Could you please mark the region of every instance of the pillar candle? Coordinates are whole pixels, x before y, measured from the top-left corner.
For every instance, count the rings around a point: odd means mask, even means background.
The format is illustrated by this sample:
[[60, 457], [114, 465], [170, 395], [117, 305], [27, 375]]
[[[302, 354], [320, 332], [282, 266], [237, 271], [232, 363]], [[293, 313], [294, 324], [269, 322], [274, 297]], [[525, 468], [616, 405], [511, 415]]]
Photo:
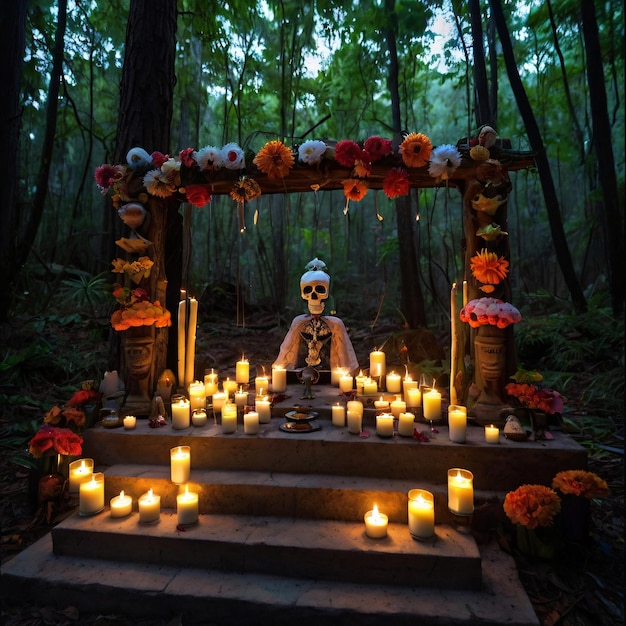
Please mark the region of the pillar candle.
[[239, 384], [249, 384], [249, 362], [242, 357], [242, 359], [236, 363], [236, 382]]
[[125, 494], [123, 489], [118, 496], [113, 497], [110, 501], [110, 517], [126, 517], [132, 513], [132, 497]]
[[200, 427], [205, 426], [207, 422], [207, 414], [205, 409], [194, 409], [192, 413], [191, 420], [193, 426]]
[[185, 491], [177, 495], [177, 512], [178, 524], [182, 526], [186, 526], [194, 524], [198, 522], [198, 494], [194, 492], [189, 492], [187, 484], [185, 487]]
[[153, 494], [153, 489], [148, 489], [150, 490], [138, 498], [139, 521], [143, 523], [151, 523], [160, 519], [160, 496]]
[[375, 395], [378, 391], [378, 386], [376, 380], [368, 377], [364, 379], [363, 386], [363, 395]]
[[420, 489], [413, 489], [408, 492], [408, 521], [409, 531], [412, 536], [418, 539], [426, 539], [432, 537], [434, 533], [434, 497], [431, 492]]
[[239, 408], [243, 409], [246, 405], [248, 400], [248, 392], [243, 390], [241, 386], [235, 394], [235, 405]]
[[[416, 386], [407, 388], [405, 392], [405, 400], [408, 407], [413, 408], [419, 408], [421, 405], [421, 393], [420, 389]], [[416, 383], [418, 381], [413, 381]]]
[[409, 437], [413, 437], [414, 427], [414, 421], [415, 417], [413, 413], [409, 412], [400, 412], [398, 420], [398, 434], [402, 436]]
[[448, 408], [448, 414], [449, 440], [457, 443], [465, 443], [466, 439], [467, 419], [467, 410], [465, 406], [451, 404]]
[[332, 425], [339, 427], [345, 427], [345, 406], [338, 404], [331, 406], [332, 418]]
[[474, 509], [473, 474], [468, 470], [457, 468], [448, 469], [448, 507], [451, 512], [457, 515], [467, 516], [472, 514]]
[[347, 373], [345, 369], [346, 368], [336, 368], [331, 370], [331, 385], [334, 386], [339, 386], [340, 384], [340, 380], [343, 375]]
[[394, 430], [394, 415], [387, 413], [383, 413], [376, 416], [376, 435], [383, 437], [392, 437]]
[[238, 383], [235, 381], [228, 378], [222, 383], [223, 391], [227, 394], [228, 398], [233, 397], [238, 388]]
[[78, 493], [80, 485], [81, 484], [91, 479], [93, 473], [94, 461], [90, 458], [84, 458], [71, 462], [69, 465], [69, 493]]
[[486, 425], [485, 428], [485, 439], [486, 443], [491, 444], [499, 444], [499, 427], [492, 425]]
[[386, 400], [383, 399], [385, 398], [381, 395], [379, 399], [374, 401], [374, 407], [379, 411], [387, 411], [389, 408], [390, 403]]
[[212, 400], [213, 409], [215, 413], [221, 413], [222, 408], [227, 398], [227, 394], [224, 392], [219, 392], [219, 391], [215, 393], [214, 392]]
[[187, 388], [190, 383], [194, 380], [196, 331], [197, 324], [198, 302], [195, 298], [189, 298], [188, 305], [189, 305], [187, 331], [187, 341], [185, 353], [185, 378], [184, 387]]
[[205, 386], [203, 382], [197, 381], [193, 381], [189, 386], [189, 390], [190, 410], [205, 408], [206, 406], [206, 401]]
[[263, 375], [264, 376], [259, 376], [255, 377], [255, 390], [258, 395], [263, 395], [267, 393], [269, 388], [269, 381], [267, 377]]
[[237, 428], [237, 406], [233, 403], [228, 401], [223, 405], [221, 415], [221, 422], [222, 432], [228, 434], [236, 432]]
[[92, 474], [91, 479], [80, 484], [79, 491], [79, 514], [84, 516], [88, 515], [92, 515], [101, 511], [104, 507], [104, 474], [100, 472]]
[[126, 430], [130, 430], [135, 429], [136, 425], [136, 416], [130, 415], [128, 415], [123, 417], [123, 425]]
[[384, 382], [384, 378], [386, 374], [386, 357], [384, 352], [379, 350], [375, 350], [370, 353], [370, 369], [369, 373], [370, 377], [380, 378], [381, 382]]
[[218, 374], [212, 369], [210, 373], [206, 372], [204, 377], [205, 391], [205, 398], [211, 398], [214, 394], [218, 392]]
[[425, 420], [432, 421], [439, 420], [441, 417], [441, 394], [435, 389], [430, 389], [422, 395], [423, 416]]
[[285, 368], [281, 366], [272, 366], [272, 391], [275, 393], [282, 393], [286, 392], [287, 388], [287, 372]]
[[367, 512], [364, 517], [366, 529], [366, 533], [368, 537], [376, 539], [387, 537], [388, 521], [388, 516], [379, 512], [377, 505], [374, 505], [373, 509]]
[[176, 484], [183, 484], [189, 481], [190, 477], [190, 446], [178, 446], [170, 449], [171, 481]]
[[401, 393], [402, 389], [402, 381], [401, 376], [394, 371], [386, 375], [386, 392], [396, 394]]
[[353, 377], [348, 374], [344, 374], [340, 379], [339, 383], [339, 387], [340, 391], [344, 393], [348, 393], [352, 391], [353, 387]]
[[403, 396], [406, 402], [407, 398], [407, 394], [409, 389], [418, 389], [418, 381], [413, 380], [408, 374], [402, 382]]
[[260, 396], [255, 401], [255, 409], [259, 416], [259, 423], [269, 423], [271, 420], [271, 404], [269, 399], [265, 396]]
[[177, 340], [178, 358], [177, 362], [178, 366], [178, 386], [184, 386], [185, 380], [185, 361], [186, 339], [186, 292], [181, 290], [180, 295], [181, 299], [179, 303], [178, 312], [178, 331]]
[[177, 401], [172, 403], [172, 428], [180, 430], [190, 427], [190, 401], [183, 397]]
[[348, 429], [349, 433], [354, 434], [360, 434], [362, 429], [362, 418], [363, 414], [362, 411], [348, 409], [347, 410], [347, 421]]
[[243, 415], [244, 429], [244, 434], [257, 434], [259, 431], [259, 414], [255, 411], [250, 411]]
[[359, 375], [355, 376], [355, 381], [356, 391], [358, 395], [362, 395], [364, 392], [363, 388], [364, 386], [365, 381], [367, 377], [364, 375], [362, 371], [360, 371]]
[[390, 408], [392, 413], [395, 418], [399, 418], [400, 413], [405, 412], [407, 407], [406, 402], [401, 399], [401, 396], [398, 395], [391, 403]]

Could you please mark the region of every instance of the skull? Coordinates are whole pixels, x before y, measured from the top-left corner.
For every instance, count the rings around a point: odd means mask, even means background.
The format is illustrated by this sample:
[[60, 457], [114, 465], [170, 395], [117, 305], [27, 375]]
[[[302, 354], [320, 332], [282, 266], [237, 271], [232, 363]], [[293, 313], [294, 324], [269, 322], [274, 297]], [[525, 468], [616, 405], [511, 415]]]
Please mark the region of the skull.
[[324, 263], [320, 261], [317, 264], [312, 261], [307, 266], [308, 271], [303, 274], [300, 281], [301, 293], [301, 297], [308, 302], [308, 309], [312, 315], [322, 315], [325, 305], [325, 301], [329, 296], [328, 290], [330, 279], [329, 275], [320, 268], [326, 267]]

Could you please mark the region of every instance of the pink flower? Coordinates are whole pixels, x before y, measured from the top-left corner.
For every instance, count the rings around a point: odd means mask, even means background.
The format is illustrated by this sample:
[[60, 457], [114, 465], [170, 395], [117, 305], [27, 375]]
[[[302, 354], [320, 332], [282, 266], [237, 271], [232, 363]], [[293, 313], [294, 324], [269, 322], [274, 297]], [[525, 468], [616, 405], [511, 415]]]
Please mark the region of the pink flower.
[[169, 160], [169, 156], [162, 153], [157, 150], [150, 155], [153, 163], [156, 168], [161, 168], [164, 163]]
[[120, 166], [116, 166], [105, 164], [96, 168], [94, 175], [95, 180], [99, 188], [104, 192], [105, 192], [117, 181], [123, 177], [123, 170]]
[[202, 207], [206, 205], [212, 198], [210, 193], [207, 188], [201, 185], [188, 185], [185, 189], [188, 202], [192, 204], [197, 207]]

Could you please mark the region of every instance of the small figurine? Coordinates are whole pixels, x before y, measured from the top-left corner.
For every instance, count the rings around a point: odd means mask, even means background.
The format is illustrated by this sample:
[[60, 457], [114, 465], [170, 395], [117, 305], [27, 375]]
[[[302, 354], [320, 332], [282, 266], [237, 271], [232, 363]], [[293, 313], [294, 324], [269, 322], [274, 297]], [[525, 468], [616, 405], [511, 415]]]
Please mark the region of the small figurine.
[[166, 424], [166, 413], [163, 399], [156, 391], [150, 404], [149, 425], [152, 428], [163, 426]]

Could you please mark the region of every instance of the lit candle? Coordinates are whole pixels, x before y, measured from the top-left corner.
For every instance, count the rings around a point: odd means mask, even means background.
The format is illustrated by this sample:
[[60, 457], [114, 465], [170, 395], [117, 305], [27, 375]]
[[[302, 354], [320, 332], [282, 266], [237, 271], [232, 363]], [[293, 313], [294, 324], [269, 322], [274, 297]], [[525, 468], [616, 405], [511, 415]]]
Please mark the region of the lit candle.
[[485, 439], [486, 443], [491, 444], [499, 444], [499, 427], [492, 425], [486, 425], [485, 428]]
[[118, 496], [113, 497], [110, 501], [110, 517], [125, 517], [131, 514], [132, 510], [132, 497], [125, 495], [123, 489]]
[[363, 395], [375, 395], [378, 391], [378, 386], [376, 380], [369, 377], [364, 379], [363, 384]]
[[250, 411], [243, 415], [244, 429], [244, 434], [257, 434], [259, 431], [259, 414], [255, 411]]
[[339, 427], [345, 427], [345, 406], [338, 404], [331, 406], [332, 418], [332, 425]]
[[472, 515], [474, 508], [473, 474], [468, 470], [457, 468], [448, 469], [448, 507], [451, 512], [457, 515], [465, 516]]
[[424, 393], [422, 397], [423, 413], [424, 420], [433, 421], [441, 419], [441, 394], [435, 389], [430, 389]]
[[179, 386], [184, 386], [185, 378], [185, 360], [186, 338], [186, 290], [181, 290], [180, 295], [181, 299], [179, 303], [178, 312], [178, 339], [177, 343], [178, 353], [178, 382]]
[[368, 537], [376, 539], [387, 537], [388, 521], [388, 516], [379, 512], [377, 505], [374, 505], [373, 509], [367, 512], [364, 517], [366, 529], [366, 533]]
[[468, 289], [468, 282], [464, 279], [462, 286], [463, 306], [466, 306], [469, 300]]
[[227, 398], [227, 394], [224, 392], [217, 392], [213, 394], [212, 402], [214, 413], [221, 413], [222, 408]]
[[126, 430], [131, 430], [135, 428], [136, 426], [136, 416], [130, 415], [128, 415], [123, 418], [123, 425]]
[[287, 388], [287, 372], [285, 368], [281, 366], [276, 365], [272, 367], [272, 391], [275, 393], [282, 393], [286, 392]]
[[340, 391], [344, 393], [348, 393], [352, 391], [353, 387], [353, 377], [348, 373], [342, 375], [339, 381], [339, 387]]
[[237, 428], [237, 406], [229, 401], [222, 406], [221, 417], [221, 421], [222, 433], [228, 434], [236, 432]]
[[402, 381], [401, 376], [394, 371], [386, 375], [386, 392], [396, 394], [401, 393], [402, 389]]
[[197, 381], [193, 381], [189, 386], [189, 392], [190, 408], [191, 410], [205, 408], [206, 406], [206, 397], [205, 386], [203, 382]]
[[355, 376], [355, 381], [356, 391], [358, 395], [363, 395], [363, 391], [364, 383], [367, 377], [364, 375], [362, 371], [360, 371], [359, 375]]
[[466, 439], [467, 417], [467, 409], [463, 406], [450, 404], [448, 408], [448, 414], [449, 440], [457, 443], [465, 443]]
[[189, 481], [190, 477], [190, 446], [178, 446], [170, 449], [171, 481], [176, 484], [183, 484]]
[[191, 419], [192, 425], [198, 427], [205, 426], [207, 422], [207, 414], [205, 409], [194, 409], [192, 413]]
[[434, 497], [431, 492], [420, 489], [413, 489], [408, 492], [408, 523], [410, 534], [417, 539], [426, 539], [432, 537], [434, 533]]
[[449, 392], [450, 396], [450, 404], [457, 405], [457, 394], [455, 386], [455, 382], [457, 365], [457, 352], [458, 348], [457, 339], [457, 316], [456, 307], [457, 285], [455, 281], [451, 287], [450, 304], [451, 326], [451, 340], [450, 361], [451, 365], [450, 376], [450, 388]]
[[407, 394], [409, 389], [418, 389], [418, 381], [413, 380], [408, 374], [402, 382], [403, 394], [405, 401], [407, 400]]
[[177, 429], [184, 429], [190, 427], [190, 402], [186, 398], [182, 397], [177, 401], [172, 403], [171, 407], [172, 409], [172, 428]]
[[73, 461], [69, 465], [69, 493], [78, 493], [81, 484], [91, 479], [93, 473], [94, 461], [90, 459], [81, 459]]
[[[416, 386], [407, 388], [405, 392], [405, 400], [408, 407], [415, 408], [419, 408], [421, 405], [421, 393], [420, 389]], [[415, 382], [417, 386], [417, 381], [412, 381]]]
[[243, 390], [241, 386], [235, 394], [235, 405], [239, 408], [243, 409], [246, 405], [248, 400], [248, 392]]
[[236, 363], [236, 382], [239, 384], [249, 384], [249, 363], [242, 355], [242, 359]]
[[194, 492], [189, 492], [187, 484], [185, 487], [185, 491], [177, 495], [177, 512], [178, 524], [182, 526], [186, 526], [194, 524], [198, 522], [198, 494]]
[[211, 398], [214, 394], [218, 392], [218, 374], [212, 369], [210, 373], [205, 373], [204, 379], [205, 389], [205, 398]]
[[346, 372], [345, 368], [336, 368], [331, 370], [331, 385], [334, 386], [339, 386], [341, 377], [345, 374], [346, 374]]
[[381, 437], [392, 437], [394, 430], [394, 415], [387, 413], [383, 413], [376, 416], [376, 434]]
[[188, 298], [189, 310], [187, 330], [187, 342], [185, 354], [185, 375], [184, 388], [187, 388], [194, 379], [195, 353], [196, 334], [198, 305], [198, 301], [194, 298]]
[[255, 401], [255, 411], [259, 414], [259, 423], [269, 423], [271, 420], [271, 404], [269, 399], [265, 396], [260, 396]]
[[150, 490], [138, 498], [139, 521], [142, 523], [151, 523], [160, 519], [160, 496], [153, 494], [153, 489], [148, 489]]
[[347, 404], [347, 419], [348, 431], [352, 434], [360, 434], [362, 429], [363, 409], [363, 404], [359, 401], [349, 401]]
[[79, 488], [79, 514], [85, 516], [92, 515], [101, 511], [104, 507], [104, 473], [93, 473], [90, 480], [82, 483]]
[[409, 412], [400, 412], [398, 420], [398, 434], [402, 436], [408, 437], [412, 437], [414, 430], [414, 421], [415, 417], [413, 413]]
[[226, 393], [228, 398], [234, 395], [238, 388], [237, 382], [228, 378], [222, 383], [224, 392]]
[[389, 401], [385, 400], [383, 396], [381, 395], [378, 399], [374, 401], [374, 406], [377, 411], [387, 411], [389, 408]]
[[379, 350], [375, 350], [370, 353], [369, 357], [370, 359], [370, 369], [369, 373], [370, 377], [380, 378], [381, 382], [382, 383], [386, 374], [386, 357], [384, 352]]
[[402, 400], [399, 394], [391, 403], [390, 408], [392, 413], [395, 418], [399, 418], [400, 413], [405, 412], [407, 407], [406, 402]]

